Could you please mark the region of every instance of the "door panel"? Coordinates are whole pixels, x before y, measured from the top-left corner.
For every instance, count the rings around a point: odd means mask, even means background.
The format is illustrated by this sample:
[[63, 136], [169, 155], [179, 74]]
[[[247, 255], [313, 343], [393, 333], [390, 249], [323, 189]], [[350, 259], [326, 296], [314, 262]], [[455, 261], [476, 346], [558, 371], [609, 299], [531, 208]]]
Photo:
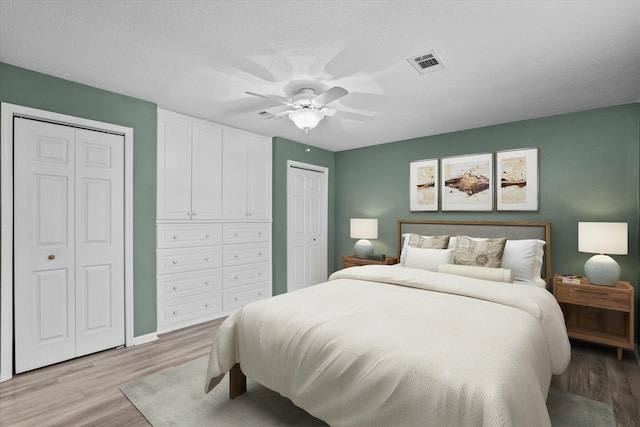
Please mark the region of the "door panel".
[[191, 126], [188, 120], [175, 117], [169, 117], [159, 116], [158, 143], [158, 161], [160, 166], [158, 170], [158, 186], [157, 214], [159, 219], [190, 219], [191, 205]]
[[76, 129], [76, 227], [75, 234], [76, 256], [76, 323], [77, 356], [119, 346], [124, 344], [124, 162], [124, 144], [121, 136], [81, 129]]
[[73, 128], [17, 118], [14, 121], [14, 203], [15, 215], [14, 236], [15, 368], [18, 373], [74, 357], [75, 353], [75, 290], [73, 233], [74, 225], [74, 184], [75, 132]]
[[195, 124], [193, 129], [194, 137], [192, 151], [192, 210], [194, 214], [191, 219], [221, 219], [221, 208], [220, 203], [222, 196], [222, 128], [200, 124]]

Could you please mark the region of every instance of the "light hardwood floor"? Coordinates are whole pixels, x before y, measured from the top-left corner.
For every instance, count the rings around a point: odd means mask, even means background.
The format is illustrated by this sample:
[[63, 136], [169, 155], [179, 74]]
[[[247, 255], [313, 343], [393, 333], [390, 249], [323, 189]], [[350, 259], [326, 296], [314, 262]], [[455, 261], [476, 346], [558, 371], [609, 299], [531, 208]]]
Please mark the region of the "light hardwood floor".
[[[0, 385], [0, 423], [3, 427], [14, 426], [146, 426], [150, 425], [119, 390], [121, 385], [167, 368], [185, 363], [208, 353], [211, 341], [223, 319], [214, 321], [162, 335], [159, 340], [140, 346], [110, 350], [19, 375]], [[609, 404], [613, 407], [618, 426], [640, 426], [640, 367], [632, 352], [626, 350], [622, 362], [617, 362], [615, 349], [578, 342], [572, 342], [572, 362], [564, 374], [553, 378], [551, 386]]]

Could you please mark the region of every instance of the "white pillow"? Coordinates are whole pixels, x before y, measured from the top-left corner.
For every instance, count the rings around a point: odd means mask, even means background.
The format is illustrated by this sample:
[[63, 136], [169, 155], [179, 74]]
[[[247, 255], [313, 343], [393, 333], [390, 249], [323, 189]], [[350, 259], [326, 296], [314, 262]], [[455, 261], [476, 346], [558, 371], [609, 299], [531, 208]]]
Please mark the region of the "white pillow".
[[438, 271], [438, 267], [442, 264], [448, 264], [453, 262], [453, 249], [426, 249], [407, 246], [406, 249], [406, 257], [403, 265], [406, 267], [423, 269], [433, 271]]
[[504, 251], [501, 267], [511, 269], [515, 280], [545, 284], [545, 282], [541, 277], [541, 270], [543, 263], [545, 241], [534, 239], [523, 239], [521, 240], [507, 240]]
[[508, 269], [466, 265], [448, 264], [441, 264], [438, 268], [438, 272], [453, 274], [462, 276], [508, 283], [513, 283], [512, 271]]
[[[545, 241], [534, 239], [519, 239], [517, 240], [507, 240], [503, 255], [501, 267], [512, 270], [513, 277], [515, 281], [533, 282], [546, 285], [546, 282], [541, 277], [541, 271], [543, 263]], [[457, 237], [451, 235], [448, 248], [456, 248]], [[475, 241], [484, 240], [483, 238], [470, 238]]]
[[[406, 249], [409, 245], [409, 239], [408, 237], [412, 234], [416, 234], [414, 233], [406, 233], [402, 234], [402, 249], [401, 251], [399, 263], [402, 265], [404, 265], [405, 258], [407, 253]], [[420, 236], [421, 238], [426, 239], [440, 238], [444, 236]], [[448, 248], [451, 248], [451, 245], [449, 244]], [[442, 249], [437, 249], [440, 250]]]

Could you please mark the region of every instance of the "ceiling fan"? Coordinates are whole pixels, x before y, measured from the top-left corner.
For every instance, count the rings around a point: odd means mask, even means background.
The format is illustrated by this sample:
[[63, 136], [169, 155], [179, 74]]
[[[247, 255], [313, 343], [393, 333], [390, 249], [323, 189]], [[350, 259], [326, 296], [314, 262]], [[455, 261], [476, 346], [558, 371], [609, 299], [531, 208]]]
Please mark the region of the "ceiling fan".
[[277, 117], [282, 117], [287, 116], [299, 128], [307, 132], [312, 129], [314, 129], [325, 116], [335, 116], [336, 110], [332, 108], [326, 107], [326, 105], [348, 94], [347, 90], [341, 87], [336, 86], [318, 94], [314, 88], [308, 87], [303, 87], [297, 90], [291, 98], [259, 94], [252, 92], [246, 92], [247, 94], [267, 99], [291, 107], [287, 110], [271, 115]]

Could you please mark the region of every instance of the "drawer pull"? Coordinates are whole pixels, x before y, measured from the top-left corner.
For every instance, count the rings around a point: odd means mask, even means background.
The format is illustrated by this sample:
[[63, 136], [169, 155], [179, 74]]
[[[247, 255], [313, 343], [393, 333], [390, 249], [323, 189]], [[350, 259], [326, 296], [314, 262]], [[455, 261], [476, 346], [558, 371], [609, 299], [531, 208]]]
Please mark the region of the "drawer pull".
[[238, 237], [238, 233], [237, 232], [233, 234], [235, 235], [233, 236]]
[[178, 262], [177, 260], [173, 260], [172, 263], [173, 264], [175, 265], [179, 263]]
[[238, 258], [238, 254], [235, 254], [234, 257], [235, 258], [237, 259]]
[[239, 278], [236, 276], [234, 276], [233, 279], [236, 280]]
[[209, 303], [205, 304], [204, 308], [205, 306], [205, 308], [209, 308], [209, 304], [207, 304]]
[[258, 232], [258, 236], [262, 236], [262, 232]]
[[234, 301], [238, 301], [238, 298], [236, 297], [234, 297]]
[[261, 296], [261, 292], [258, 292], [258, 296]]
[[209, 285], [210, 283], [209, 279], [208, 281], [207, 279], [204, 283], [205, 285]]
[[172, 313], [173, 315], [177, 315], [178, 313], [178, 311], [177, 310], [173, 310]]
[[175, 285], [171, 288], [175, 291], [178, 290], [178, 286]]
[[258, 256], [261, 256], [263, 254], [260, 252], [258, 252]]
[[206, 235], [205, 233], [205, 238], [207, 238], [207, 240], [210, 236], [211, 235], [207, 233]]
[[208, 256], [204, 258], [206, 260], [204, 261], [209, 261], [210, 260], [210, 256], [209, 258]]
[[175, 234], [172, 236], [174, 240], [178, 239], [178, 235]]
[[260, 276], [261, 276], [261, 272], [258, 272], [257, 275]]

